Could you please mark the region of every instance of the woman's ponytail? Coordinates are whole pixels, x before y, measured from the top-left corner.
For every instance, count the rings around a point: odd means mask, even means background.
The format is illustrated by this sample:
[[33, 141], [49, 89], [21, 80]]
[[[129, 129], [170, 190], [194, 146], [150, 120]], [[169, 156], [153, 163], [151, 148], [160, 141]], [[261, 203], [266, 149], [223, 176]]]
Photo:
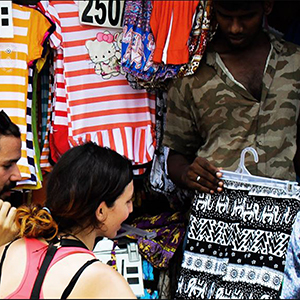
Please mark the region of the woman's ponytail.
[[58, 233], [58, 224], [54, 221], [48, 208], [43, 208], [38, 205], [31, 204], [30, 206], [22, 206], [17, 209], [16, 218], [16, 224], [20, 230], [19, 237], [38, 238], [40, 237], [49, 240], [53, 239]]

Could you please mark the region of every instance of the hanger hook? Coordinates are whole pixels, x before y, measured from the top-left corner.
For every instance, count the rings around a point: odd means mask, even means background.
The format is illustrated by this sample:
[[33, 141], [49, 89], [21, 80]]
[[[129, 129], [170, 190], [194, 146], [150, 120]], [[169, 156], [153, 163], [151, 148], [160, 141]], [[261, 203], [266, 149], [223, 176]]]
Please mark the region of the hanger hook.
[[245, 156], [247, 152], [251, 152], [253, 154], [255, 162], [257, 163], [259, 159], [258, 156], [257, 151], [252, 147], [245, 147], [247, 148], [243, 149], [241, 153], [239, 165], [235, 172], [245, 174], [250, 174], [250, 172], [246, 169], [245, 164]]

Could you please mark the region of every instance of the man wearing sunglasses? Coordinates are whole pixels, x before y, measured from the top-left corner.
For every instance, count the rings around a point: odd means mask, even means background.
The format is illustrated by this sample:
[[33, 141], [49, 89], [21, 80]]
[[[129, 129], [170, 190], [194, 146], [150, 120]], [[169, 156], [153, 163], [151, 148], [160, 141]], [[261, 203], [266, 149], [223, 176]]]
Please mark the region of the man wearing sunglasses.
[[18, 126], [13, 123], [5, 112], [1, 109], [0, 114], [0, 246], [12, 240], [17, 234], [17, 229], [15, 223], [16, 208], [11, 206], [11, 204], [5, 200], [10, 194], [12, 188], [16, 186], [17, 181], [21, 181], [21, 175], [17, 165], [17, 163], [21, 156], [21, 135]]

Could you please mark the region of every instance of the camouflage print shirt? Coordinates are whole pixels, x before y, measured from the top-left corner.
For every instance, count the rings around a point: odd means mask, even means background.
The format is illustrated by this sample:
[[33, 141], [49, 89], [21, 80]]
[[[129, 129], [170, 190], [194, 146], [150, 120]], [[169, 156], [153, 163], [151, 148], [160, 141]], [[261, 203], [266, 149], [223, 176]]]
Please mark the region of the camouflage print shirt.
[[213, 52], [207, 52], [195, 75], [173, 80], [169, 86], [168, 95], [168, 104], [166, 125], [163, 143], [170, 148], [185, 155], [199, 156], [207, 159], [217, 167], [233, 171], [237, 169], [241, 152], [246, 147], [251, 146], [257, 150], [259, 157], [259, 162], [255, 163], [252, 156], [247, 155], [245, 162], [247, 168], [251, 174], [256, 175], [289, 180], [295, 180], [295, 172], [293, 164], [293, 160], [296, 150], [296, 140], [300, 101], [300, 48], [293, 44], [280, 40], [269, 34], [272, 47], [263, 79], [261, 99], [257, 100], [245, 89], [230, 78], [222, 69], [216, 61], [217, 54]]

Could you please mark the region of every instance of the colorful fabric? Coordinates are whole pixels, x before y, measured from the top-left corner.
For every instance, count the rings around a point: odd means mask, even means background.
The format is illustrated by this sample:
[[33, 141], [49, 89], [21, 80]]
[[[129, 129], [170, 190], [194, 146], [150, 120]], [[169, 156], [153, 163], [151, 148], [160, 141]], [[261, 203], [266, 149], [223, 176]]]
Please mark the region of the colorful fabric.
[[148, 261], [144, 260], [142, 262], [143, 275], [143, 279], [146, 280], [154, 281], [152, 280], [154, 280], [154, 276], [153, 271], [154, 271], [153, 267]]
[[193, 203], [187, 237], [187, 241], [180, 273], [176, 298], [193, 299], [278, 299], [284, 275], [284, 268], [287, 247], [295, 218], [300, 208], [300, 191], [298, 187], [292, 194], [283, 188], [279, 188], [269, 185], [262, 185], [239, 182], [231, 180], [224, 180], [224, 192], [212, 194], [199, 193], [195, 198]]
[[156, 46], [153, 55], [153, 61], [156, 63], [162, 63], [163, 61], [163, 55], [165, 47], [167, 48], [166, 53], [167, 53], [166, 61], [164, 61], [167, 64], [184, 64], [189, 61], [188, 40], [192, 27], [192, 20], [196, 9], [199, 3], [197, 0], [191, 0], [177, 1], [170, 0], [168, 1], [152, 1], [153, 7], [150, 20], [150, 24]]
[[156, 268], [167, 268], [171, 259], [185, 234], [185, 230], [184, 217], [178, 212], [173, 214], [168, 212], [155, 216], [142, 216], [135, 219], [130, 225], [141, 229], [154, 231], [158, 235], [152, 239], [148, 239], [143, 237], [137, 236], [129, 236], [129, 237], [137, 239], [140, 254], [149, 262]]
[[113, 244], [113, 247], [111, 251], [111, 264], [112, 268], [116, 270], [117, 271], [118, 271], [117, 268], [116, 258], [116, 254], [115, 249], [118, 243], [116, 239]]
[[35, 160], [36, 172], [38, 180], [38, 183], [42, 181], [42, 175], [40, 165], [40, 150], [39, 145], [37, 128], [38, 128], [37, 122], [38, 118], [37, 116], [38, 112], [38, 103], [37, 99], [38, 79], [38, 74], [36, 71], [33, 78], [33, 89], [32, 110], [32, 116], [33, 136], [33, 142], [35, 150]]
[[[153, 267], [148, 261], [143, 259], [142, 262], [143, 277], [144, 285], [144, 295], [137, 298], [140, 299], [159, 299], [158, 291], [152, 287], [156, 286], [154, 284], [154, 271]], [[147, 283], [152, 282], [149, 284]]]
[[51, 37], [51, 42], [54, 49], [63, 49], [63, 62], [68, 116], [69, 134], [68, 139], [72, 147], [90, 140], [102, 146], [106, 146], [129, 158], [136, 165], [146, 164], [152, 160], [155, 145], [154, 134], [154, 120], [155, 100], [154, 96], [144, 90], [133, 90], [129, 85], [120, 66], [122, 32], [114, 28], [105, 28], [79, 24], [79, 14], [78, 1], [51, 1], [46, 11], [56, 23], [56, 30]]
[[[43, 174], [46, 173], [51, 172], [53, 167], [52, 166], [50, 162], [50, 152], [49, 137], [51, 129], [51, 119], [53, 107], [53, 97], [52, 99], [53, 91], [53, 66], [54, 65], [50, 64], [50, 59], [52, 62], [52, 56], [48, 57], [49, 64], [48, 74], [48, 80], [45, 79], [45, 91], [46, 89], [46, 82], [48, 83], [47, 102], [47, 111], [45, 129], [44, 139], [42, 141], [41, 145], [40, 163], [40, 167]], [[46, 111], [46, 98], [43, 100], [45, 101], [44, 105]], [[46, 92], [44, 96], [46, 97]]]
[[63, 49], [57, 49], [54, 53], [54, 72], [53, 95], [53, 101], [51, 129], [49, 138], [51, 158], [52, 162], [57, 162], [62, 155], [70, 148], [69, 139], [69, 135], [72, 136], [71, 125], [69, 121], [69, 116], [68, 111], [66, 90], [64, 74], [63, 55]]
[[164, 134], [164, 145], [184, 155], [199, 156], [205, 158], [216, 166], [233, 171], [237, 169], [241, 150], [250, 146], [254, 147], [259, 155], [259, 162], [255, 165], [246, 158], [246, 166], [251, 174], [290, 180], [296, 179], [293, 161], [296, 150], [297, 125], [299, 121], [300, 99], [300, 74], [299, 70], [300, 60], [300, 48], [293, 44], [279, 40], [270, 34], [270, 41], [273, 47], [270, 54], [263, 80], [261, 99], [255, 99], [248, 91], [228, 77], [217, 62], [217, 56], [215, 52], [208, 51], [205, 58], [201, 61], [200, 66], [194, 76], [184, 77], [173, 81], [169, 87], [166, 127]]
[[38, 156], [39, 150], [35, 140], [36, 128], [36, 109], [37, 111], [36, 102], [36, 91], [34, 85], [34, 78], [35, 74], [33, 66], [28, 67], [28, 82], [27, 105], [26, 117], [27, 125], [27, 134], [26, 138], [27, 152], [27, 158], [30, 171], [31, 177], [25, 180], [19, 181], [17, 184], [17, 189], [32, 189], [30, 190], [40, 189], [42, 185], [42, 177], [39, 171]]
[[151, 31], [150, 23], [150, 19], [152, 11], [152, 4], [151, 0], [141, 1], [143, 0], [129, 0], [125, 2], [122, 48], [121, 63], [123, 71], [137, 78], [140, 85], [146, 88], [152, 88], [157, 85], [156, 80], [163, 81], [166, 79], [175, 77], [179, 70], [180, 65], [171, 65], [155, 64], [153, 61], [153, 56], [155, 48], [155, 43], [153, 35]]
[[26, 115], [27, 129], [26, 141], [27, 151], [27, 159], [31, 177], [20, 182], [18, 182], [18, 185], [22, 185], [32, 186], [32, 187], [37, 185], [37, 178], [36, 173], [35, 162], [34, 158], [36, 154], [35, 155], [35, 150], [33, 140], [32, 116], [32, 110], [33, 88], [33, 76], [34, 72], [33, 67], [29, 67], [28, 70], [28, 82], [27, 103]]
[[[191, 26], [191, 33], [188, 41], [189, 61], [185, 64], [177, 65], [167, 64], [158, 64], [153, 62], [153, 57], [156, 46], [153, 34], [150, 25], [150, 21], [152, 10], [152, 1], [149, 0], [145, 1], [137, 0], [139, 1], [126, 1], [125, 5], [122, 48], [122, 54], [121, 63], [128, 79], [127, 74], [131, 75], [136, 80], [136, 84], [150, 89], [155, 88], [166, 89], [165, 81], [170, 78], [174, 78], [178, 76], [185, 76], [193, 74], [198, 67], [203, 55], [207, 43], [211, 38], [216, 29], [211, 26], [212, 5], [210, 1], [198, 1], [199, 4], [197, 8], [195, 20], [193, 26]], [[154, 2], [158, 5], [163, 3]], [[177, 24], [180, 24], [177, 19]], [[133, 82], [131, 78], [130, 82]]]
[[39, 73], [40, 75], [40, 96], [41, 96], [39, 100], [40, 114], [40, 123], [39, 121], [40, 126], [39, 139], [40, 149], [42, 150], [44, 145], [44, 141], [46, 137], [47, 132], [48, 110], [49, 95], [50, 83], [49, 81], [50, 63], [49, 59], [47, 59], [44, 66]]
[[[64, 154], [70, 147], [68, 135], [72, 136], [71, 126], [68, 119], [68, 112], [66, 94], [66, 90], [64, 74], [64, 64], [63, 49], [59, 48], [52, 52], [53, 56], [53, 68], [51, 76], [53, 77], [51, 88], [51, 92], [53, 99], [51, 99], [51, 112], [50, 114], [51, 122], [48, 126], [49, 133], [48, 137], [50, 160], [52, 163], [56, 163], [63, 153]], [[40, 1], [38, 4], [40, 10], [50, 18], [52, 17], [47, 13], [49, 1]], [[49, 117], [49, 111], [48, 113], [48, 119]]]
[[124, 21], [123, 30], [121, 64], [124, 71], [143, 80], [148, 80], [152, 77], [153, 73], [157, 71], [158, 67], [157, 65], [153, 64], [153, 54], [155, 46], [153, 35], [152, 36], [150, 25], [150, 20], [152, 9], [152, 5], [151, 0], [143, 1], [139, 0], [137, 1], [131, 0], [125, 2], [124, 15]]
[[43, 46], [45, 39], [49, 36], [52, 25], [39, 11], [31, 8], [19, 5], [13, 3], [13, 14], [14, 34], [14, 38], [0, 38], [0, 75], [1, 79], [0, 92], [0, 107], [4, 109], [11, 118], [13, 122], [19, 126], [21, 133], [22, 146], [21, 153], [22, 156], [18, 163], [22, 178], [23, 179], [31, 178], [31, 175], [27, 159], [27, 147], [26, 143], [27, 129], [26, 111], [27, 107], [28, 75], [28, 65], [32, 64], [37, 59], [41, 57], [44, 49]]
[[196, 14], [194, 23], [188, 43], [189, 47], [190, 58], [188, 62], [181, 67], [178, 73], [177, 77], [188, 76], [194, 74], [199, 66], [201, 60], [207, 47], [207, 43], [211, 40], [214, 35], [216, 31], [216, 26], [212, 25], [212, 0], [200, 0], [198, 8]]

